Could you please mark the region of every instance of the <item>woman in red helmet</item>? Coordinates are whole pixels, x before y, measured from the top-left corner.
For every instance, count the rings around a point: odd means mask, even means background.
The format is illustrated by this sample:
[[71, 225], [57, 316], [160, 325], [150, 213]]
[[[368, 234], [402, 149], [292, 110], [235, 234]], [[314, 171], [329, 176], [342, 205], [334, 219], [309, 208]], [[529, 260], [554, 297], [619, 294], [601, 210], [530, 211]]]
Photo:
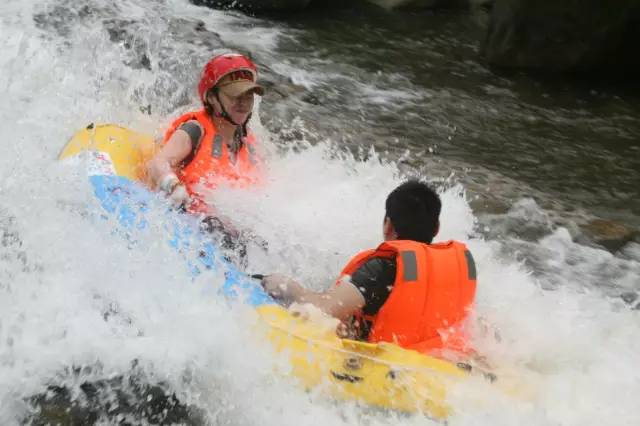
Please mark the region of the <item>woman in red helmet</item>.
[[160, 151], [147, 163], [147, 170], [152, 186], [165, 193], [174, 205], [184, 207], [188, 212], [214, 216], [213, 208], [205, 202], [205, 194], [223, 180], [235, 185], [248, 185], [255, 182], [259, 175], [259, 164], [255, 148], [256, 139], [247, 127], [254, 106], [254, 94], [262, 95], [265, 89], [257, 83], [257, 68], [251, 60], [241, 54], [223, 54], [213, 58], [205, 66], [197, 89], [203, 105], [201, 110], [187, 113], [175, 120], [166, 133]]

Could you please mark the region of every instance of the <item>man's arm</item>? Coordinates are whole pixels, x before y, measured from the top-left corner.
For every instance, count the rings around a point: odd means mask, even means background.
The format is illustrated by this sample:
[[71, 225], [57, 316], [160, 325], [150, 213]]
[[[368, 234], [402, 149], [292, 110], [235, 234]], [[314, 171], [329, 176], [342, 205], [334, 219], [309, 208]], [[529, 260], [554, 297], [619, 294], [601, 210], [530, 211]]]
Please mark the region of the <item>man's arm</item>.
[[365, 304], [365, 300], [361, 292], [347, 279], [341, 281], [339, 285], [334, 286], [323, 292], [314, 292], [305, 288], [293, 279], [280, 274], [274, 274], [268, 276], [263, 279], [262, 283], [266, 291], [275, 298], [290, 303], [296, 302], [301, 303], [310, 303], [317, 307], [329, 315], [341, 320], [345, 320], [355, 313], [363, 308]]

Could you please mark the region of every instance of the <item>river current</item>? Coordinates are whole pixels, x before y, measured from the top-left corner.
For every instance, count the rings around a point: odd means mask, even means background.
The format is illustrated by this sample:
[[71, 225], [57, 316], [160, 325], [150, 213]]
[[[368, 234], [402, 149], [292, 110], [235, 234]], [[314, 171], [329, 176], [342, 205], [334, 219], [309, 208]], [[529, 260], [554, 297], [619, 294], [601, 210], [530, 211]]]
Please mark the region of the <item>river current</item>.
[[[249, 309], [224, 303], [213, 294], [223, 277], [208, 272], [193, 280], [183, 258], [166, 244], [161, 207], [149, 214], [157, 223], [133, 245], [112, 232], [116, 224], [94, 220], [95, 200], [82, 172], [55, 160], [70, 135], [90, 122], [114, 122], [158, 137], [174, 116], [198, 105], [194, 87], [201, 65], [214, 54], [229, 49], [250, 52], [261, 68], [268, 91], [251, 123], [264, 145], [269, 167], [268, 185], [245, 193], [222, 188], [215, 196], [219, 209], [269, 242], [269, 256], [257, 251], [250, 259], [249, 270], [293, 273], [313, 288], [326, 288], [352, 254], [379, 243], [385, 195], [407, 176], [419, 176], [438, 186], [444, 202], [440, 240], [459, 239], [469, 244], [479, 267], [476, 343], [492, 364], [514, 373], [535, 390], [532, 397], [511, 400], [479, 382], [453, 393], [457, 409], [449, 425], [632, 425], [640, 418], [640, 301], [640, 193], [640, 97], [636, 88], [492, 72], [477, 58], [487, 16], [474, 12], [399, 12], [345, 7], [289, 16], [254, 17], [195, 6], [184, 0], [83, 0], [5, 1], [0, 6], [0, 251], [0, 425], [21, 424], [33, 408], [24, 401], [53, 383], [75, 387], [82, 381], [132, 374], [132, 366], [149, 381], [163, 381], [180, 400], [199, 408], [208, 424], [275, 425], [420, 425], [434, 422], [423, 416], [383, 412], [303, 392], [292, 380], [273, 374], [273, 365], [284, 362], [266, 344], [251, 338], [256, 319]], [[487, 393], [489, 402], [478, 407], [468, 402], [467, 395]], [[76, 366], [92, 366], [77, 374], [69, 372]]]

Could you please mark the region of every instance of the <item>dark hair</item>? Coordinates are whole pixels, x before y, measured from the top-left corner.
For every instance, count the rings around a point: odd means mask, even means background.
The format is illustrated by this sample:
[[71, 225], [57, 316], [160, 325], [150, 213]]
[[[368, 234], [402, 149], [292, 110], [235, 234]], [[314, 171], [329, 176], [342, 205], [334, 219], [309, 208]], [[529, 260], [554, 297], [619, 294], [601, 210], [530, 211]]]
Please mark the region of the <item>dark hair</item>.
[[215, 115], [213, 105], [209, 103], [208, 99], [209, 95], [217, 89], [215, 87], [206, 91], [205, 94], [203, 102], [204, 108], [206, 112], [209, 117], [214, 117]]
[[439, 224], [439, 217], [441, 210], [441, 202], [437, 193], [426, 184], [417, 180], [409, 180], [399, 186], [390, 193], [386, 200], [386, 215], [391, 221], [399, 239], [410, 240], [426, 243], [431, 243], [438, 230]]

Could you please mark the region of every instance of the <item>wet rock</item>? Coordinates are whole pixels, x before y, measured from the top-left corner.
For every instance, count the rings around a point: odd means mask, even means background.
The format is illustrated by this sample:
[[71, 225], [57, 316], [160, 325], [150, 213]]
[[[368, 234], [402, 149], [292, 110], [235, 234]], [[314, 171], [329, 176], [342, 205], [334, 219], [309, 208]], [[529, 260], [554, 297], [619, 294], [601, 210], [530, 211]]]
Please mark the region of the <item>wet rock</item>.
[[357, 3], [361, 3], [367, 0], [311, 0], [309, 4], [309, 8], [325, 9], [332, 8], [330, 9], [339, 8], [337, 9], [344, 8], [348, 8]]
[[265, 98], [271, 100], [278, 100], [294, 96], [304, 96], [307, 92], [306, 88], [293, 82], [292, 79], [282, 75], [271, 68], [268, 64], [262, 63], [259, 65], [260, 77], [260, 83], [266, 90]]
[[317, 94], [311, 93], [306, 93], [302, 98], [303, 101], [312, 105], [318, 106], [323, 104], [320, 98]]
[[80, 22], [101, 13], [101, 9], [89, 5], [79, 6], [76, 4], [71, 5], [63, 2], [47, 8], [42, 12], [37, 12], [33, 15], [33, 19], [37, 27], [45, 31], [55, 34], [64, 39], [71, 35], [78, 22]]
[[632, 292], [626, 292], [621, 294], [620, 297], [624, 302], [634, 310], [640, 310], [640, 301], [638, 293], [636, 292], [630, 291]]
[[480, 8], [490, 9], [492, 8], [495, 2], [495, 0], [470, 0], [469, 2], [471, 6], [482, 7]]
[[604, 247], [611, 252], [617, 252], [640, 235], [638, 232], [622, 224], [602, 219], [596, 219], [582, 226], [583, 231], [598, 244]]
[[272, 11], [292, 11], [305, 9], [310, 4], [311, 0], [191, 0], [191, 3], [198, 5], [219, 9], [235, 9], [249, 12]]
[[640, 0], [621, 0], [613, 4], [606, 0], [584, 0], [556, 1], [534, 0], [496, 0], [492, 10], [488, 32], [482, 48], [485, 57], [491, 65], [500, 67], [532, 69], [551, 72], [619, 74], [633, 76], [640, 70], [640, 57], [637, 53], [637, 42], [640, 38]]
[[630, 305], [634, 303], [638, 298], [638, 294], [634, 292], [628, 292], [620, 295], [620, 296], [624, 302]]
[[468, 6], [470, 2], [469, 0], [368, 0], [371, 2], [386, 9], [429, 9], [438, 8], [455, 7]]
[[147, 53], [148, 49], [146, 41], [132, 34], [135, 28], [136, 22], [116, 19], [110, 19], [103, 22], [111, 41], [118, 44], [131, 53], [123, 61], [126, 65], [134, 69], [143, 69], [152, 70], [151, 61]]
[[407, 8], [429, 8], [436, 7], [442, 1], [436, 0], [368, 0], [377, 5], [386, 9]]
[[[48, 386], [45, 392], [29, 397], [26, 402], [32, 409], [32, 414], [23, 420], [22, 424], [35, 426], [44, 425], [78, 425], [99, 424], [158, 425], [178, 424], [185, 425], [204, 425], [203, 415], [196, 408], [185, 405], [161, 383], [150, 383], [135, 369], [130, 373], [104, 379], [80, 380], [73, 384], [58, 385], [54, 384]], [[70, 375], [61, 379], [67, 384], [71, 379], [80, 377], [92, 368], [74, 368]]]
[[551, 219], [545, 210], [541, 208], [533, 199], [527, 198], [516, 202], [506, 213], [488, 214], [483, 214], [481, 223], [484, 227], [483, 233], [486, 237], [494, 239], [502, 239], [506, 236], [514, 236], [521, 240], [533, 242], [537, 241], [552, 232], [554, 225]]

